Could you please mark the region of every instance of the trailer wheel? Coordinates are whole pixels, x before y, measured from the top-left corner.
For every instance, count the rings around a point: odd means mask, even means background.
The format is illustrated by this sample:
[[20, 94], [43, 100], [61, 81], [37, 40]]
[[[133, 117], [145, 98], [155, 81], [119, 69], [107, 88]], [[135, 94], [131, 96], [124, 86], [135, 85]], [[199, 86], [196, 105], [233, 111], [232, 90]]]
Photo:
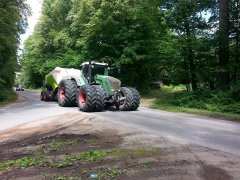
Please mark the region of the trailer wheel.
[[50, 95], [48, 91], [42, 91], [40, 97], [41, 101], [49, 101], [50, 99]]
[[40, 100], [43, 101], [44, 101], [44, 94], [43, 96], [44, 91], [42, 91], [40, 95]]
[[58, 102], [60, 106], [65, 107], [69, 107], [74, 106], [76, 99], [76, 95], [75, 84], [70, 80], [62, 80], [59, 85], [58, 92]]
[[138, 109], [140, 102], [140, 95], [138, 91], [139, 90], [137, 90], [134, 88], [129, 88], [132, 93], [132, 105], [130, 109], [130, 110], [134, 111]]
[[116, 103], [116, 109], [118, 109], [122, 111], [130, 111], [133, 103], [133, 97], [132, 93], [130, 89], [125, 87], [121, 87], [119, 94], [119, 97], [122, 98], [124, 97], [126, 99], [119, 101], [121, 102]]
[[90, 112], [94, 111], [96, 102], [96, 97], [95, 88], [93, 86], [87, 85], [83, 85], [85, 86], [81, 86], [79, 90], [78, 97], [78, 106], [81, 111], [86, 112]]
[[96, 99], [94, 111], [97, 112], [101, 112], [105, 107], [106, 95], [107, 97], [106, 93], [101, 86], [97, 85], [93, 85], [95, 86], [91, 86], [95, 89]]

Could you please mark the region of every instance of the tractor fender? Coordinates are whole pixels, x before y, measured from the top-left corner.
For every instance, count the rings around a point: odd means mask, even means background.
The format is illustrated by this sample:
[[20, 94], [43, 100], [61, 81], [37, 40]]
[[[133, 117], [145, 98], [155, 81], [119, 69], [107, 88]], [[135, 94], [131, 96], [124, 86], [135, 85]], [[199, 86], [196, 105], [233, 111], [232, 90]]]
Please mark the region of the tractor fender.
[[79, 77], [72, 76], [66, 75], [62, 77], [62, 80], [67, 80], [65, 79], [70, 80], [74, 80], [79, 88], [79, 86], [81, 86]]

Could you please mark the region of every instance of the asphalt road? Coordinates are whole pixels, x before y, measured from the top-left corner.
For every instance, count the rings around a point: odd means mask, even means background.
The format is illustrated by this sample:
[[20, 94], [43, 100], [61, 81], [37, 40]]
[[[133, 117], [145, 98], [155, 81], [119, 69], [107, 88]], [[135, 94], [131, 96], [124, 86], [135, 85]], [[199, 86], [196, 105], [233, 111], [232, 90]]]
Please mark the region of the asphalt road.
[[[138, 111], [131, 112], [109, 111], [94, 113], [83, 113], [92, 116], [98, 116], [102, 117], [108, 121], [116, 122], [125, 125], [136, 128], [158, 135], [169, 138], [178, 142], [196, 144], [234, 154], [240, 156], [240, 123], [198, 116], [179, 113], [174, 113], [156, 110], [143, 107], [140, 107]], [[0, 109], [0, 131], [25, 123], [47, 118], [57, 115], [73, 112], [81, 113], [77, 107], [71, 108], [67, 108], [59, 107], [56, 102], [41, 102], [39, 99], [39, 92], [33, 91], [26, 91], [17, 93], [27, 98], [27, 100], [21, 103], [14, 104], [1, 108]]]

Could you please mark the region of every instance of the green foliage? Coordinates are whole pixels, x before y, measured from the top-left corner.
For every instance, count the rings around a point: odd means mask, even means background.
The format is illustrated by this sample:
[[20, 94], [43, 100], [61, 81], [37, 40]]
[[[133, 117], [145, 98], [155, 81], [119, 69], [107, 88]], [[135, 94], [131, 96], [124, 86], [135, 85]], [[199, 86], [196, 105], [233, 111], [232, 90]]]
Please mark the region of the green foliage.
[[63, 143], [61, 141], [53, 140], [51, 144], [50, 143], [49, 151], [56, 151], [61, 147]]
[[76, 154], [65, 155], [59, 159], [54, 163], [48, 159], [46, 157], [46, 160], [43, 156], [31, 157], [24, 157], [19, 159], [0, 162], [0, 170], [4, 170], [9, 168], [12, 167], [20, 168], [37, 167], [55, 167], [62, 168], [73, 165], [80, 161], [87, 162], [85, 163], [90, 163], [104, 159], [106, 157], [107, 153], [103, 151], [89, 151], [85, 152]]
[[[238, 82], [240, 78], [239, 70], [240, 66], [239, 59], [240, 55], [239, 46], [239, 27], [238, 23], [240, 6], [238, 0], [230, 1], [230, 29], [229, 34], [231, 35], [230, 44], [230, 63], [225, 67], [220, 67], [218, 59], [219, 33], [216, 29], [218, 29], [218, 10], [219, 6], [217, 1], [199, 1], [195, 0], [191, 1], [184, 0], [180, 1], [174, 0], [116, 0], [112, 1], [104, 0], [99, 1], [91, 0], [43, 0], [42, 14], [33, 34], [25, 43], [23, 54], [21, 61], [24, 80], [26, 86], [34, 88], [41, 86], [45, 76], [57, 66], [69, 68], [78, 68], [82, 62], [92, 60], [106, 62], [110, 65], [120, 67], [122, 73], [114, 76], [121, 79], [124, 85], [129, 85], [137, 87], [143, 91], [148, 90], [148, 83], [152, 81], [158, 81], [162, 80], [165, 84], [172, 84], [177, 85], [182, 84], [186, 85], [188, 92], [192, 90], [197, 91], [201, 89], [212, 90], [216, 90], [218, 82], [217, 73], [223, 71], [230, 70], [231, 74], [231, 82], [235, 95], [239, 96], [236, 90]], [[197, 102], [192, 101], [192, 106], [205, 108]], [[2, 78], [0, 81], [8, 81]]]
[[102, 151], [90, 151], [86, 152], [82, 154], [81, 154], [80, 158], [84, 161], [89, 162], [91, 162], [103, 159], [106, 155], [106, 153]]
[[75, 163], [79, 161], [83, 161], [89, 163], [100, 160], [104, 159], [106, 156], [107, 155], [106, 152], [102, 151], [88, 151], [86, 152], [77, 154], [65, 155], [59, 162], [58, 161], [56, 166], [60, 168], [61, 168], [74, 165]]
[[190, 108], [204, 110], [215, 112], [223, 112], [240, 114], [240, 104], [237, 100], [236, 98], [231, 92], [227, 93], [220, 92], [216, 91], [210, 91], [206, 90], [198, 91], [191, 92], [168, 89], [165, 88], [165, 90], [160, 90], [158, 94], [157, 98], [155, 102], [155, 105], [160, 106], [167, 106], [172, 107], [172, 106], [184, 108]]
[[25, 168], [37, 166], [35, 167], [42, 167], [49, 166], [49, 162], [45, 161], [42, 156], [41, 158], [40, 156], [38, 157], [24, 157], [20, 159], [15, 160], [11, 160], [3, 162], [0, 162], [0, 170], [4, 170], [6, 169], [14, 166], [14, 167], [23, 169]]
[[150, 167], [150, 162], [148, 161], [144, 161], [142, 166], [146, 169], [149, 169]]
[[111, 167], [113, 168], [108, 168], [103, 170], [99, 172], [97, 178], [98, 180], [103, 179], [113, 179], [122, 174], [127, 174], [127, 169], [124, 168], [124, 169], [116, 167]]
[[2, 88], [0, 92], [1, 92], [0, 95], [0, 105], [4, 105], [10, 103], [8, 102], [12, 102], [16, 101], [17, 97], [18, 97], [16, 93], [11, 90], [4, 88]]
[[161, 12], [159, 12], [158, 5], [154, 0], [148, 2], [133, 0], [135, 1], [125, 0], [109, 1], [105, 0], [97, 2], [92, 0], [63, 1], [49, 0], [44, 0], [42, 15], [33, 35], [25, 42], [24, 53], [21, 61], [23, 66], [24, 81], [27, 86], [36, 87], [41, 85], [45, 75], [50, 71], [57, 66], [78, 68], [81, 62], [92, 60], [103, 61], [109, 63], [110, 65], [122, 67], [123, 74], [121, 76], [123, 83], [144, 88], [147, 87], [148, 82], [156, 76], [156, 72], [153, 68], [157, 66], [155, 59], [155, 53], [161, 29]]
[[19, 35], [24, 32], [27, 25], [26, 21], [26, 17], [27, 17], [29, 13], [29, 9], [27, 5], [25, 0], [19, 0], [13, 1], [1, 0], [0, 3], [0, 40], [0, 103], [7, 100], [9, 94], [11, 94], [6, 91], [11, 91], [13, 84], [14, 86], [15, 72], [18, 70], [19, 66], [17, 63], [17, 53], [19, 41]]
[[66, 141], [66, 142], [53, 139], [51, 143], [45, 146], [38, 149], [39, 152], [44, 153], [46, 154], [55, 152], [62, 148], [63, 147], [67, 145], [67, 146], [69, 145], [71, 146], [77, 144], [77, 141], [76, 140], [72, 140]]
[[120, 158], [124, 158], [128, 157], [135, 158], [140, 158], [147, 157], [153, 155], [161, 155], [162, 151], [160, 148], [152, 148], [148, 149], [144, 148], [140, 148], [138, 149], [132, 149], [134, 150], [126, 149], [114, 149], [111, 153], [110, 151], [110, 155]]

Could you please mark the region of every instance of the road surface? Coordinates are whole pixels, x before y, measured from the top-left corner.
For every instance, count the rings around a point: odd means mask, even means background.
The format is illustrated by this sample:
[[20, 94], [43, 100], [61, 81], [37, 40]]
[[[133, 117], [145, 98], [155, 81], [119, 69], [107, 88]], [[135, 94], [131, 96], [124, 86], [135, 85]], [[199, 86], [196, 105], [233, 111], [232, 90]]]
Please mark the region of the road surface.
[[[178, 142], [196, 144], [234, 154], [240, 156], [240, 123], [192, 115], [181, 113], [175, 113], [151, 109], [150, 108], [140, 107], [138, 111], [131, 112], [109, 111], [94, 113], [82, 113], [91, 116], [98, 116], [102, 117], [108, 121], [115, 122], [142, 130], [178, 141]], [[6, 107], [0, 108], [0, 131], [8, 129], [24, 123], [36, 121], [42, 119], [48, 118], [52, 116], [64, 114], [72, 112], [76, 112], [80, 113], [77, 107], [67, 108], [59, 107], [56, 102], [41, 102], [39, 99], [39, 92], [35, 91], [25, 91], [23, 92], [17, 92], [21, 95], [27, 98], [25, 102], [10, 105]]]

